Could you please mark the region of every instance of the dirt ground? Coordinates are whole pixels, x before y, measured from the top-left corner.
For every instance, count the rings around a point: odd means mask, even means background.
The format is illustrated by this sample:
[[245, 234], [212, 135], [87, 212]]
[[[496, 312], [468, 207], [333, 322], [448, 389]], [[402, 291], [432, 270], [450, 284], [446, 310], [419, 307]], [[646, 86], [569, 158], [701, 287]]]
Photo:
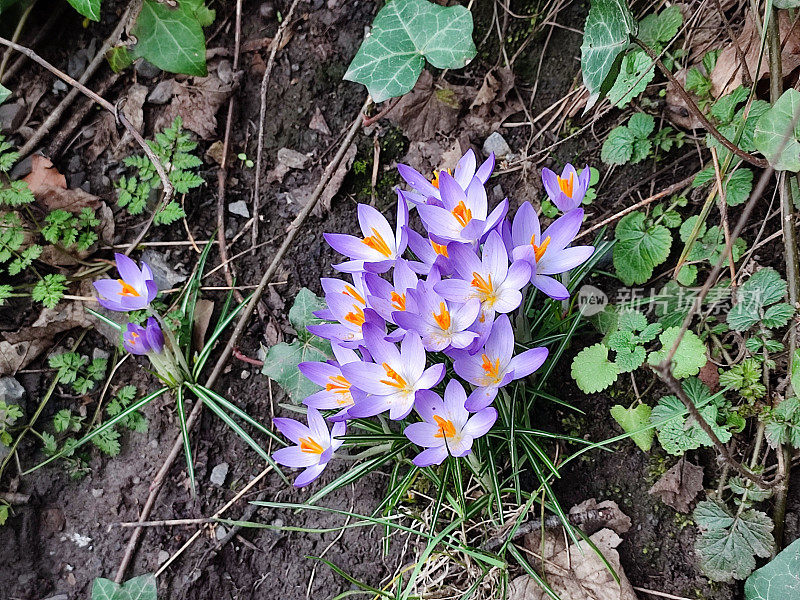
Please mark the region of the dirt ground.
[[[0, 597], [21, 600], [89, 598], [91, 582], [97, 576], [114, 577], [131, 531], [115, 524], [137, 519], [151, 482], [178, 432], [172, 403], [162, 399], [144, 409], [150, 425], [147, 434], [123, 434], [121, 456], [109, 460], [93, 449], [89, 474], [76, 482], [56, 464], [22, 479], [19, 490], [32, 495], [0, 529]], [[298, 208], [290, 191], [315, 183], [342, 131], [355, 117], [366, 96], [362, 87], [341, 79], [380, 3], [368, 1], [313, 0], [301, 3], [291, 40], [279, 53], [268, 91], [264, 154], [269, 169], [279, 148], [291, 148], [313, 156], [309, 169], [291, 172], [281, 183], [262, 184], [259, 242], [267, 243], [234, 263], [239, 283], [255, 284], [272, 258]], [[330, 598], [352, 586], [323, 564], [307, 557], [322, 555], [357, 578], [376, 586], [414, 556], [398, 537], [384, 557], [379, 529], [359, 528], [326, 534], [245, 530], [219, 549], [225, 527], [203, 534], [159, 579], [159, 597], [180, 600], [271, 598], [290, 600]], [[646, 493], [667, 456], [639, 452], [630, 442], [622, 442], [611, 452], [597, 452], [567, 469], [555, 488], [566, 508], [591, 497], [616, 500], [634, 523], [620, 548], [623, 566], [633, 585], [690, 598], [717, 600], [742, 598], [741, 587], [709, 583], [694, 567], [692, 524]], [[356, 201], [369, 201], [369, 175], [349, 174], [325, 215], [311, 217], [292, 246], [238, 349], [254, 358], [260, 347], [293, 336], [286, 315], [296, 292], [303, 286], [320, 293], [319, 277], [332, 275], [333, 252], [323, 243], [322, 231], [355, 232], [354, 208]], [[264, 468], [254, 453], [207, 412], [192, 437], [200, 495], [192, 501], [183, 460], [175, 462], [150, 517], [154, 520], [208, 517]], [[578, 68], [580, 35], [557, 28], [546, 49], [544, 36], [537, 36], [516, 66], [517, 86], [528, 97], [541, 51], [545, 51], [538, 93], [530, 112], [535, 114], [566, 93]], [[284, 413], [285, 394], [249, 364], [234, 359], [215, 389], [261, 420]], [[254, 159], [260, 101], [259, 86], [267, 54], [264, 50], [244, 54], [232, 143]], [[567, 399], [587, 413], [577, 417], [546, 403], [539, 406], [548, 427], [569, 429], [596, 441], [619, 433], [609, 416], [610, 397], [584, 397], [573, 389]], [[128, 575], [152, 572], [184, 544], [197, 526], [158, 526], [146, 530]], [[93, 194], [113, 198], [110, 182], [120, 165], [106, 153], [88, 167], [83, 163], [88, 135], [52, 159], [67, 176], [83, 171]], [[38, 51], [56, 64], [66, 64], [63, 48], [87, 46], [95, 35], [101, 39], [115, 26], [110, 20], [83, 31], [75, 14], [65, 13], [64, 26]], [[195, 239], [209, 239], [215, 227], [216, 167], [207, 164], [206, 185], [186, 197], [188, 222]], [[383, 498], [387, 477], [378, 473], [324, 499], [324, 505], [368, 514]], [[374, 137], [382, 147], [381, 166], [389, 169], [415, 144], [385, 122], [357, 137], [358, 158], [371, 160]], [[310, 528], [337, 527], [345, 520], [322, 512], [259, 510], [249, 517], [262, 523]], [[310, 492], [296, 491], [271, 474], [224, 515], [235, 520], [242, 516], [252, 498], [301, 503]], [[496, 182], [515, 204], [539, 197], [536, 170], [501, 175]], [[598, 161], [599, 142], [591, 134], [559, 146], [539, 166], [574, 158], [580, 163]], [[473, 65], [452, 77], [460, 85], [480, 86], [485, 72], [498, 61], [497, 37], [489, 35]], [[261, 2], [244, 2], [242, 43], [275, 35], [277, 21], [260, 15]], [[610, 209], [622, 192], [651, 173], [633, 169], [615, 172], [599, 199], [598, 213]], [[27, 414], [32, 414], [52, 375], [40, 361], [19, 377], [27, 392]], [[236, 163], [228, 183], [226, 203], [252, 200], [253, 170]], [[217, 4], [218, 18], [209, 48], [232, 48], [232, 2]], [[164, 74], [127, 73], [105, 94], [107, 98], [123, 97], [134, 79], [152, 90]], [[786, 531], [790, 539], [799, 535], [800, 489], [796, 477], [791, 492]], [[492, 2], [477, 2], [475, 42], [491, 33]], [[391, 211], [393, 175], [381, 169], [376, 205]], [[565, 10], [564, 22], [580, 27], [588, 5], [575, 2]], [[184, 228], [180, 225], [155, 231], [151, 240], [186, 240]], [[142, 376], [142, 371], [131, 360], [116, 374], [115, 386]], [[440, 145], [457, 139], [480, 148], [485, 136], [459, 129]], [[42, 416], [43, 422], [72, 401], [61, 389]], [[658, 185], [668, 185], [689, 173], [679, 163], [659, 176]], [[526, 144], [527, 129], [501, 129], [514, 149]], [[188, 265], [193, 256], [183, 248], [164, 251], [167, 261]], [[224, 462], [230, 466], [224, 485], [210, 483], [211, 470]], [[57, 101], [45, 92], [34, 113], [34, 123]], [[29, 466], [41, 456], [33, 444], [25, 444], [20, 459]], [[232, 235], [245, 225], [246, 219], [226, 213], [226, 226]], [[332, 135], [307, 127], [319, 109]], [[322, 478], [324, 484], [351, 466], [335, 462]], [[228, 252], [235, 255], [251, 246], [249, 230]], [[692, 456], [707, 465], [706, 486], [714, 470], [712, 453]], [[145, 106], [146, 130], [151, 133], [157, 109]], [[45, 20], [49, 9], [39, 5], [32, 15], [33, 23]], [[3, 329], [19, 326], [19, 316], [3, 315]], [[83, 343], [89, 348], [109, 345], [96, 335]], [[225, 109], [217, 114], [217, 140], [222, 136]], [[24, 78], [49, 78], [31, 66]], [[571, 354], [559, 369], [566, 381]], [[122, 241], [132, 237], [120, 226], [117, 237]], [[522, 13], [531, 2], [511, 2]], [[93, 127], [97, 116], [90, 114], [83, 127]], [[225, 285], [218, 272], [209, 285]], [[546, 135], [536, 143], [542, 148], [552, 142]], [[274, 4], [285, 12], [288, 1]], [[508, 35], [525, 36], [513, 27]]]

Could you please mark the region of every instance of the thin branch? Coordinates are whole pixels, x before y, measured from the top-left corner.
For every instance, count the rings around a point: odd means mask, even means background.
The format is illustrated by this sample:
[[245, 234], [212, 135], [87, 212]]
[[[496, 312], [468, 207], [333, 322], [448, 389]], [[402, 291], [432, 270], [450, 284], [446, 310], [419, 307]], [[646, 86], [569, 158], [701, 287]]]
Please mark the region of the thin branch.
[[656, 54], [645, 44], [639, 39], [634, 37], [633, 41], [645, 51], [658, 67], [669, 81], [675, 86], [676, 90], [686, 104], [689, 109], [698, 119], [711, 135], [717, 139], [721, 144], [735, 155], [751, 164], [760, 168], [766, 168], [768, 165], [767, 161], [744, 151], [723, 136], [713, 124], [708, 119], [681, 84], [677, 80], [669, 69], [666, 68]]

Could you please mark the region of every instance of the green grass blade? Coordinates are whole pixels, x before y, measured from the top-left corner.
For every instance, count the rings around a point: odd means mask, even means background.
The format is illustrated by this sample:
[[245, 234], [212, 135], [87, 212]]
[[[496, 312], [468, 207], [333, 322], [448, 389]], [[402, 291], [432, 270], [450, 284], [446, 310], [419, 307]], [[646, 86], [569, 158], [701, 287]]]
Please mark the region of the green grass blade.
[[231, 322], [248, 303], [253, 294], [246, 297], [231, 313], [221, 320], [214, 332], [210, 336], [196, 360], [193, 370], [193, 375], [196, 380], [206, 363], [218, 339]]
[[212, 390], [196, 383], [194, 387], [202, 388], [206, 394], [226, 410], [234, 414], [261, 432], [270, 437], [280, 445], [286, 446], [286, 442], [280, 438], [253, 418], [245, 411]]
[[196, 487], [195, 474], [193, 464], [193, 459], [191, 451], [189, 433], [186, 420], [184, 405], [184, 386], [179, 386], [176, 391], [176, 401], [182, 440], [183, 440], [183, 446], [191, 488], [192, 498], [196, 497]]
[[340, 576], [350, 583], [379, 596], [386, 598], [392, 598], [392, 594], [382, 590], [373, 587], [356, 579], [347, 573], [332, 562], [321, 557], [311, 556], [306, 556], [306, 558], [319, 561], [325, 564]]
[[515, 558], [518, 563], [530, 577], [532, 577], [548, 596], [554, 600], [561, 600], [561, 599], [552, 588], [530, 565], [516, 546], [510, 544], [509, 549], [510, 554]]
[[105, 316], [89, 308], [85, 308], [86, 311], [107, 325], [118, 331], [118, 332], [122, 330], [122, 326]]

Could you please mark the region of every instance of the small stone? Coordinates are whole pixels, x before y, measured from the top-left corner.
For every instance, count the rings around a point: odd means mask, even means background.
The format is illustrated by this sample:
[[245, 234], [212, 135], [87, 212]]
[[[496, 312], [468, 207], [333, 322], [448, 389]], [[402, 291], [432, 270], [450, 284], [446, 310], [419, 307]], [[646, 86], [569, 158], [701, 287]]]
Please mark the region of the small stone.
[[218, 140], [211, 145], [208, 149], [205, 154], [206, 158], [212, 160], [216, 163], [221, 165], [223, 157], [224, 146], [223, 142]]
[[69, 89], [66, 83], [59, 79], [54, 81], [52, 88], [54, 94], [57, 95], [65, 92]]
[[162, 105], [167, 103], [175, 93], [176, 83], [174, 79], [169, 79], [159, 82], [153, 90], [147, 97], [147, 102], [156, 105]]
[[218, 525], [215, 530], [215, 535], [217, 540], [220, 541], [225, 538], [227, 534], [227, 530], [224, 526], [220, 525]]
[[103, 489], [91, 488], [91, 493], [94, 498], [98, 499], [103, 496], [104, 492], [104, 490]]
[[142, 262], [146, 263], [150, 266], [159, 289], [169, 289], [186, 280], [187, 276], [176, 271], [168, 261], [166, 257], [163, 253], [150, 249], [146, 249], [142, 254]]
[[170, 557], [170, 553], [164, 550], [160, 550], [158, 553], [157, 557], [157, 561], [159, 565], [160, 566], [164, 564]]
[[494, 152], [496, 159], [502, 159], [512, 154], [511, 148], [503, 137], [499, 132], [494, 132], [484, 142], [482, 150], [485, 155], [488, 155]]
[[25, 389], [14, 377], [2, 377], [0, 380], [0, 400], [8, 404], [18, 404], [23, 398], [25, 394]]
[[100, 348], [94, 348], [92, 354], [92, 359], [108, 359], [110, 355], [109, 352]]
[[328, 126], [320, 109], [317, 107], [314, 115], [311, 120], [309, 124], [309, 128], [317, 131], [325, 135], [330, 136], [331, 132]]
[[309, 156], [289, 148], [282, 148], [278, 150], [277, 155], [278, 162], [292, 169], [302, 169], [306, 167], [310, 160]]
[[217, 67], [217, 75], [223, 84], [228, 85], [233, 81], [233, 72], [231, 62], [223, 59], [219, 63]]
[[25, 106], [20, 102], [19, 102], [0, 105], [0, 131], [14, 132], [19, 128], [25, 116]]
[[46, 508], [40, 513], [41, 525], [42, 530], [45, 535], [49, 535], [63, 530], [66, 522], [63, 512], [57, 508]]
[[69, 600], [69, 596], [66, 594], [59, 594], [57, 595], [47, 598], [43, 600]]
[[210, 482], [220, 487], [224, 485], [228, 473], [229, 467], [228, 462], [224, 462], [215, 466], [212, 470], [210, 477]]
[[248, 379], [249, 378], [251, 373], [250, 372], [249, 370], [243, 370], [241, 373], [241, 379], [244, 380]]
[[228, 205], [228, 209], [231, 213], [244, 218], [249, 218], [250, 216], [249, 210], [246, 202], [242, 200], [233, 202]]
[[141, 481], [141, 478], [138, 476], [134, 476], [131, 481], [134, 485], [138, 485]]
[[141, 59], [135, 63], [135, 69], [138, 74], [142, 77], [146, 79], [152, 79], [158, 76], [162, 72], [159, 68], [153, 65], [149, 62], [143, 59]]

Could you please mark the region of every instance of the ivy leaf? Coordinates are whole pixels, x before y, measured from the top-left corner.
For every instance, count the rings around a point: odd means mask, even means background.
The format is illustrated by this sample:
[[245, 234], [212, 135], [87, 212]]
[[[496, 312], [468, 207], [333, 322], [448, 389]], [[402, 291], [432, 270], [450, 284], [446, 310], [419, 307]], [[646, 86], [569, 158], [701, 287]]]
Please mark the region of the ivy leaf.
[[306, 329], [310, 325], [318, 324], [324, 322], [314, 316], [312, 312], [325, 308], [325, 302], [306, 288], [301, 288], [289, 313], [289, 319], [298, 334], [298, 339], [290, 343], [282, 342], [269, 348], [265, 355], [262, 373], [277, 382], [295, 402], [299, 403], [307, 397], [320, 389], [318, 385], [305, 378], [296, 366], [302, 362], [320, 362], [328, 360], [331, 356], [330, 345], [328, 341], [313, 335]]
[[69, 4], [78, 12], [85, 17], [93, 21], [99, 21], [100, 17], [100, 12], [101, 0], [68, 0]]
[[631, 434], [631, 438], [641, 450], [647, 452], [651, 449], [654, 436], [654, 431], [652, 428], [644, 431], [637, 431], [650, 424], [651, 408], [645, 404], [641, 404], [634, 408], [627, 408], [621, 405], [614, 405], [610, 411], [611, 415], [624, 431]]
[[[792, 127], [795, 116], [800, 110], [800, 92], [793, 89], [787, 89], [770, 109], [765, 112], [756, 123], [754, 134], [754, 144], [756, 149], [764, 155], [775, 170], [786, 170], [794, 172], [800, 171], [800, 122]], [[789, 131], [789, 136], [784, 146], [784, 138]]]
[[620, 279], [627, 285], [645, 283], [652, 275], [654, 268], [665, 261], [669, 255], [672, 239], [671, 235], [668, 229], [662, 225], [647, 225], [645, 221], [645, 214], [641, 212], [634, 212], [622, 218], [615, 229], [615, 235], [617, 239], [613, 252], [613, 262]]
[[788, 546], [766, 565], [752, 573], [745, 582], [745, 600], [785, 600], [791, 598], [800, 598], [800, 538]]
[[639, 23], [639, 27], [638, 36], [646, 45], [651, 47], [671, 40], [677, 33], [683, 22], [683, 17], [679, 7], [674, 5], [667, 8], [658, 14], [650, 14], [644, 17]]
[[627, 163], [631, 160], [633, 153], [633, 148], [636, 138], [627, 126], [618, 126], [611, 130], [608, 136], [604, 142], [601, 151], [601, 160], [605, 163], [611, 165], [622, 165]]
[[647, 86], [654, 76], [654, 63], [644, 51], [639, 50], [628, 53], [622, 60], [619, 72], [612, 87], [607, 94], [609, 101], [618, 108], [622, 108], [634, 98], [644, 92]]
[[751, 509], [734, 516], [722, 504], [711, 501], [702, 501], [696, 506], [693, 516], [701, 532], [695, 543], [695, 549], [702, 569], [709, 578], [715, 581], [729, 582], [735, 579], [744, 579], [752, 572], [756, 565], [755, 556], [764, 557], [770, 556], [774, 543], [772, 535], [773, 523], [765, 513]]
[[144, 0], [141, 11], [131, 33], [139, 40], [132, 50], [132, 55], [137, 58], [141, 56], [160, 69], [171, 72], [197, 76], [207, 76], [205, 53], [205, 39], [201, 25], [196, 15], [195, 7], [189, 0], [180, 0], [175, 8], [153, 0]]
[[584, 349], [576, 355], [572, 362], [571, 371], [572, 376], [579, 388], [586, 393], [596, 393], [610, 386], [616, 381], [619, 371], [617, 365], [608, 360], [608, 349], [603, 343], [597, 343]]
[[472, 37], [473, 25], [472, 15], [468, 9], [462, 6], [442, 7], [425, 0], [392, 0], [379, 11], [368, 34], [345, 74], [343, 79], [364, 84], [376, 103], [405, 94], [413, 88], [423, 68], [426, 58], [435, 68], [448, 69], [464, 67], [477, 53]]
[[[699, 374], [700, 369], [707, 363], [706, 346], [698, 336], [691, 331], [686, 331], [678, 347], [673, 359], [672, 372], [677, 379], [681, 379]], [[662, 345], [662, 350], [651, 352], [648, 358], [649, 364], [655, 366], [661, 363], [666, 357], [677, 339], [681, 328], [676, 326], [667, 329], [659, 335], [659, 340]]]
[[635, 34], [637, 30], [636, 22], [625, 0], [593, 0], [585, 24], [583, 42], [581, 48], [581, 69], [584, 83], [590, 95], [585, 110], [589, 110], [616, 78], [611, 76], [618, 67], [620, 56], [628, 46], [631, 33]]

